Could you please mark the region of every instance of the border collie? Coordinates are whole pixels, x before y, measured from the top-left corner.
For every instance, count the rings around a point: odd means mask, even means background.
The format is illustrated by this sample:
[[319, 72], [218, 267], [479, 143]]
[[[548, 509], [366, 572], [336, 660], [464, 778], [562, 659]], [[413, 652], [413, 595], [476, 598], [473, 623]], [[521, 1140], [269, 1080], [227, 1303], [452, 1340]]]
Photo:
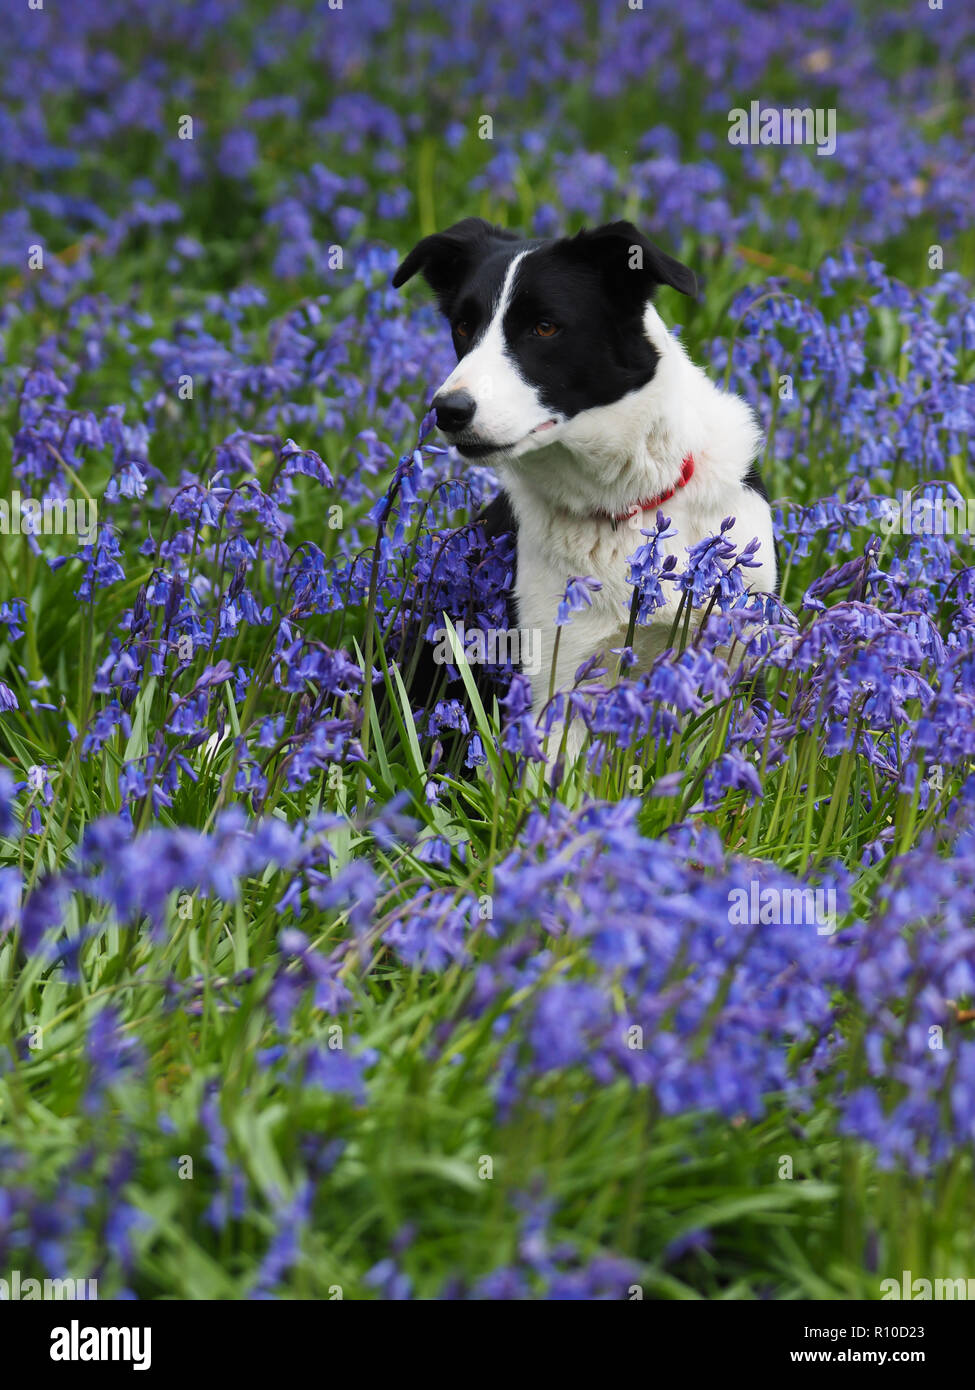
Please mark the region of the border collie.
[[[391, 283], [398, 288], [419, 272], [429, 284], [450, 327], [459, 362], [432, 397], [438, 428], [461, 455], [496, 467], [504, 489], [481, 517], [489, 535], [510, 531], [516, 535], [515, 623], [542, 632], [540, 670], [531, 676], [535, 717], [548, 700], [557, 608], [570, 577], [592, 576], [602, 584], [589, 607], [573, 614], [559, 641], [555, 689], [567, 687], [585, 659], [624, 645], [630, 598], [627, 559], [642, 543], [641, 528], [653, 528], [658, 507], [670, 517], [677, 534], [661, 547], [686, 563], [686, 548], [717, 531], [725, 517], [737, 518], [728, 538], [740, 548], [755, 537], [760, 543], [750, 587], [760, 592], [775, 592], [777, 576], [769, 498], [754, 463], [761, 441], [760, 429], [747, 403], [714, 385], [665, 326], [651, 302], [659, 284], [696, 296], [694, 272], [655, 246], [629, 222], [621, 221], [559, 239], [526, 239], [474, 217], [421, 240], [400, 264]], [[679, 599], [674, 585], [671, 598], [633, 638], [641, 670], [666, 646]], [[582, 746], [579, 736], [570, 739], [570, 757]]]

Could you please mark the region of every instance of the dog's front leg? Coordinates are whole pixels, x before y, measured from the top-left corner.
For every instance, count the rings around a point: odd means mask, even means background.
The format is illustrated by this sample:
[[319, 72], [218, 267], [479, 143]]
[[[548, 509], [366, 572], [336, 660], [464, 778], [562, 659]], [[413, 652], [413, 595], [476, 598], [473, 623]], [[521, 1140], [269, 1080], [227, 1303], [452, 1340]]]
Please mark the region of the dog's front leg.
[[[610, 648], [620, 645], [625, 634], [622, 628], [617, 630], [605, 615], [592, 611], [574, 614], [571, 621], [561, 627], [550, 626], [540, 644], [541, 657], [538, 671], [532, 673], [533, 715], [547, 759], [546, 780], [550, 780], [557, 760], [561, 757], [567, 768], [585, 751], [589, 737], [589, 731], [580, 713], [569, 714], [566, 707], [569, 691], [575, 689], [598, 688], [604, 685], [606, 677], [600, 674], [577, 685], [576, 673], [596, 655], [596, 666], [609, 669], [608, 663], [616, 662]], [[550, 703], [562, 693], [562, 716], [552, 719], [546, 733]]]

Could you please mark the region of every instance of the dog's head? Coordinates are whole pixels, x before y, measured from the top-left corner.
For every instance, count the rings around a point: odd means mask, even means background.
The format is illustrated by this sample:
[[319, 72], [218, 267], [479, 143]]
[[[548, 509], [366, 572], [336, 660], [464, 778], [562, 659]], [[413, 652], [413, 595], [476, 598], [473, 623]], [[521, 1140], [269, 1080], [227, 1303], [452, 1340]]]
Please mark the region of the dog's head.
[[439, 428], [464, 456], [475, 459], [496, 455], [514, 459], [557, 440], [563, 426], [584, 411], [611, 405], [652, 380], [659, 357], [645, 330], [644, 315], [658, 285], [666, 284], [690, 296], [697, 292], [693, 272], [655, 246], [630, 223], [623, 220], [559, 240], [526, 240], [475, 217], [421, 240], [399, 266], [392, 283], [398, 288], [419, 271], [430, 285], [451, 328], [459, 362], [432, 399]]

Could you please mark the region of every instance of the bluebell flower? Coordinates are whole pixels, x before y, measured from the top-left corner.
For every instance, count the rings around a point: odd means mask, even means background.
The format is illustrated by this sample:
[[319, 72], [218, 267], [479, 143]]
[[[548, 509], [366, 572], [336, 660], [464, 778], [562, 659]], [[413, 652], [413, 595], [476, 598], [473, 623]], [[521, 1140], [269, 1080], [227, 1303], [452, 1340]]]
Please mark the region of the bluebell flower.
[[558, 606], [556, 624], [560, 626], [568, 622], [570, 614], [592, 605], [592, 594], [602, 589], [602, 582], [590, 577], [570, 578]]

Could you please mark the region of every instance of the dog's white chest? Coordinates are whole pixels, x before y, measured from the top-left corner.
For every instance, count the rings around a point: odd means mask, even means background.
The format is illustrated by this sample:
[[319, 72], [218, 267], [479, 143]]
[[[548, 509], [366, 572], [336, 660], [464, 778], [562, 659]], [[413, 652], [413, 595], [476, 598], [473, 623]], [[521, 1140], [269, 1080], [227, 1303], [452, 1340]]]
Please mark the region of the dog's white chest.
[[[633, 589], [629, 581], [629, 558], [647, 540], [639, 527], [653, 528], [655, 517], [647, 513], [636, 522], [613, 531], [607, 522], [558, 520], [528, 504], [522, 506], [519, 519], [517, 596], [519, 628], [531, 630], [532, 650], [539, 654], [538, 670], [531, 675], [535, 714], [546, 704], [551, 690], [571, 688], [578, 668], [597, 653], [610, 681], [615, 677], [618, 659], [614, 652], [625, 644]], [[664, 507], [676, 534], [660, 542], [660, 557], [672, 554], [677, 558], [676, 574], [686, 569], [688, 548], [717, 531], [727, 515], [737, 519], [727, 537], [740, 548], [755, 536], [761, 541], [760, 567], [749, 572], [750, 586], [762, 592], [774, 589], [776, 577], [770, 513], [763, 499], [740, 483], [717, 499], [682, 494]], [[661, 584], [665, 600], [650, 624], [636, 629], [632, 643], [641, 669], [645, 669], [668, 644], [679, 609], [681, 589], [672, 579]], [[591, 605], [571, 613], [556, 642], [558, 609], [570, 578], [584, 576], [596, 579], [602, 587], [591, 594]]]

